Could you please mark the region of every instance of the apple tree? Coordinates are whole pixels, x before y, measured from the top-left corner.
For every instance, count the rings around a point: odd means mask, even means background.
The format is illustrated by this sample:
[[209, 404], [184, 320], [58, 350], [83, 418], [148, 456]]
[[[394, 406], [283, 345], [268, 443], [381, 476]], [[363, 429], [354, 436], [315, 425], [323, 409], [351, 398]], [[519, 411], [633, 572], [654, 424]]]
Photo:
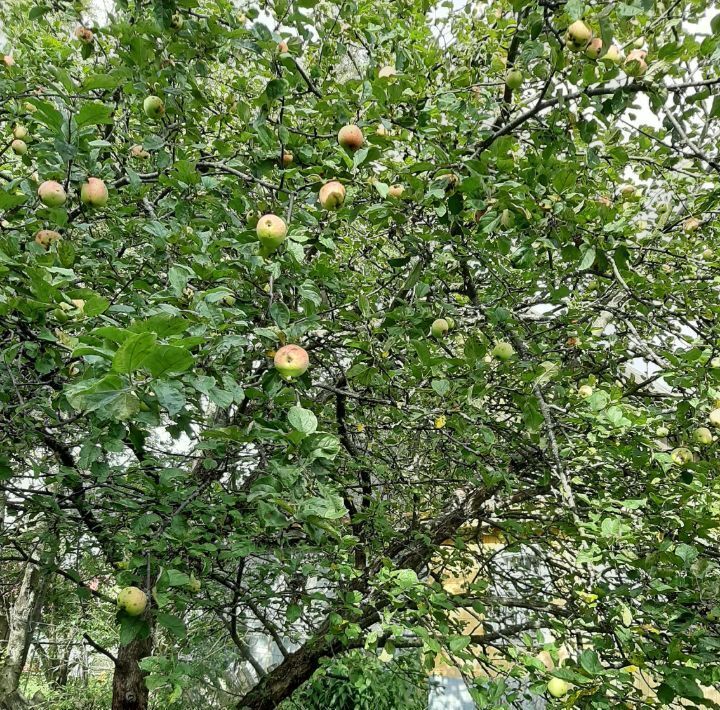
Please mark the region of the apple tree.
[[5, 1], [0, 15], [0, 708], [25, 707], [20, 678], [33, 646], [59, 636], [53, 620], [73, 616], [68, 640], [112, 667], [112, 709], [207, 706], [264, 710], [323, 691], [359, 698], [387, 663], [420, 679], [442, 662], [458, 668], [479, 707], [512, 707], [538, 694], [594, 709], [687, 703], [715, 707], [709, 688], [720, 683], [719, 493], [716, 428], [720, 427], [720, 15], [716, 1], [497, 0], [466, 3], [271, 0], [260, 7], [238, 0]]

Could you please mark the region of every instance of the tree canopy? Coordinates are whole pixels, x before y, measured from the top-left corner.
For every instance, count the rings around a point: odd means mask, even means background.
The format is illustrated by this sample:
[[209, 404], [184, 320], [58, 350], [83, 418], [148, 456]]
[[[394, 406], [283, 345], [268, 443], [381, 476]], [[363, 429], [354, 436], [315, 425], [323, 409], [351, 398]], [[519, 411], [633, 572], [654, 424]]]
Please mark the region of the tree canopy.
[[[30, 655], [41, 662], [57, 707], [84, 707], [69, 668], [78, 648], [104, 663], [113, 708], [332, 706], [311, 699], [322, 692], [349, 707], [421, 707], [413, 687], [441, 661], [459, 668], [478, 707], [511, 708], [533, 695], [585, 707], [716, 706], [706, 690], [720, 683], [719, 527], [720, 507], [716, 428], [720, 426], [720, 14], [714, 1], [499, 0], [463, 3], [272, 0], [261, 7], [228, 0], [123, 0], [86, 6], [81, 0], [14, 0], [0, 4], [0, 707], [14, 709], [32, 702], [19, 680]], [[118, 608], [117, 594], [130, 586], [140, 594]]]

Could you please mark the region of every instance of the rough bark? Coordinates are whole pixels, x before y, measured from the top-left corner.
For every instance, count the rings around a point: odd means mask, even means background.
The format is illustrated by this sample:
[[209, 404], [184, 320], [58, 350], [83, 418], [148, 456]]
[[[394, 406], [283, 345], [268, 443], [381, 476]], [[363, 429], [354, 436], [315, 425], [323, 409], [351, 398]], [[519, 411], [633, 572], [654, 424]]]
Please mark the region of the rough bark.
[[146, 710], [148, 706], [148, 690], [145, 683], [146, 673], [140, 668], [139, 663], [142, 659], [149, 656], [152, 650], [152, 634], [147, 638], [134, 640], [128, 644], [121, 646], [118, 652], [113, 680], [112, 710]]
[[29, 562], [25, 568], [21, 585], [8, 617], [8, 629], [7, 640], [0, 661], [0, 708], [7, 710], [26, 707], [26, 703], [18, 691], [20, 677], [24, 667], [32, 639], [33, 629], [41, 608], [46, 578], [38, 565]]

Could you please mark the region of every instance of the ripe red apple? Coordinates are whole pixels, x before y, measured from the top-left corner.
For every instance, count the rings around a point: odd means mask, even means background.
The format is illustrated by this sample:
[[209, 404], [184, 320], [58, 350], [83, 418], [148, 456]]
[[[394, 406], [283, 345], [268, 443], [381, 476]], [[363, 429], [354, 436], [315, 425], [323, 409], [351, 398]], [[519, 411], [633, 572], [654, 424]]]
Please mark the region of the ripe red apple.
[[46, 249], [50, 247], [52, 243], [60, 239], [61, 235], [57, 231], [51, 230], [39, 230], [34, 236], [34, 241], [41, 246]]
[[274, 357], [274, 364], [275, 368], [283, 378], [288, 379], [300, 376], [306, 372], [309, 366], [309, 357], [307, 352], [300, 346], [291, 344], [281, 347], [276, 353]]
[[122, 589], [117, 598], [117, 603], [118, 607], [130, 616], [139, 616], [145, 611], [147, 604], [147, 596], [141, 589], [132, 586]]
[[151, 95], [146, 97], [143, 103], [143, 108], [146, 115], [150, 118], [156, 119], [162, 117], [165, 112], [165, 108], [163, 100], [159, 97], [155, 95]]
[[108, 200], [108, 191], [106, 186], [102, 180], [94, 177], [89, 177], [87, 182], [81, 186], [80, 196], [83, 203], [91, 207], [102, 207], [106, 205]]
[[273, 214], [266, 214], [259, 219], [257, 224], [256, 231], [259, 240], [264, 247], [275, 250], [278, 247], [285, 241], [287, 233], [287, 226], [283, 219]]
[[364, 137], [360, 128], [354, 124], [350, 124], [341, 128], [338, 134], [338, 142], [342, 147], [352, 151], [359, 149], [364, 144]]
[[339, 181], [330, 181], [322, 186], [319, 192], [319, 200], [323, 208], [328, 209], [335, 209], [341, 206], [345, 200], [346, 192], [345, 188]]
[[580, 20], [574, 22], [568, 27], [567, 34], [567, 41], [568, 47], [574, 51], [579, 51], [585, 48], [592, 37], [592, 31]]
[[66, 192], [61, 184], [55, 181], [50, 180], [42, 183], [38, 189], [38, 195], [42, 203], [49, 207], [59, 207], [64, 204], [67, 198]]
[[27, 151], [27, 145], [24, 141], [19, 139], [16, 139], [11, 142], [11, 148], [13, 152], [17, 155], [24, 155]]

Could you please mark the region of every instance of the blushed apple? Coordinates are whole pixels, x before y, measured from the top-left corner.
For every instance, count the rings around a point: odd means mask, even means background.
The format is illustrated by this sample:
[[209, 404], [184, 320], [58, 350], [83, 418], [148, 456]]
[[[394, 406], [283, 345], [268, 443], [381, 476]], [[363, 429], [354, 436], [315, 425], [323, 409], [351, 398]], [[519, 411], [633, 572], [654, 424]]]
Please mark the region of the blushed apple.
[[27, 151], [27, 145], [24, 141], [19, 139], [16, 139], [11, 142], [11, 148], [13, 152], [17, 155], [24, 155]]
[[349, 124], [341, 128], [338, 134], [338, 142], [342, 147], [352, 151], [358, 150], [364, 143], [364, 137], [362, 131], [357, 125]]
[[108, 200], [108, 191], [104, 182], [100, 179], [93, 177], [89, 177], [86, 183], [81, 186], [80, 196], [83, 204], [93, 207], [102, 207], [106, 205]]
[[50, 180], [42, 183], [38, 189], [38, 195], [42, 203], [49, 207], [59, 207], [64, 204], [67, 198], [65, 190], [61, 184], [56, 181]]
[[309, 355], [301, 346], [289, 344], [282, 347], [277, 351], [274, 357], [274, 364], [275, 368], [284, 379], [289, 379], [299, 377], [305, 373], [309, 366]]
[[319, 192], [319, 201], [323, 208], [329, 210], [338, 208], [343, 204], [346, 196], [346, 191], [344, 186], [338, 181], [330, 181], [322, 186]]
[[54, 242], [60, 239], [61, 235], [57, 231], [51, 230], [40, 230], [34, 234], [34, 241], [47, 250], [51, 245]]

